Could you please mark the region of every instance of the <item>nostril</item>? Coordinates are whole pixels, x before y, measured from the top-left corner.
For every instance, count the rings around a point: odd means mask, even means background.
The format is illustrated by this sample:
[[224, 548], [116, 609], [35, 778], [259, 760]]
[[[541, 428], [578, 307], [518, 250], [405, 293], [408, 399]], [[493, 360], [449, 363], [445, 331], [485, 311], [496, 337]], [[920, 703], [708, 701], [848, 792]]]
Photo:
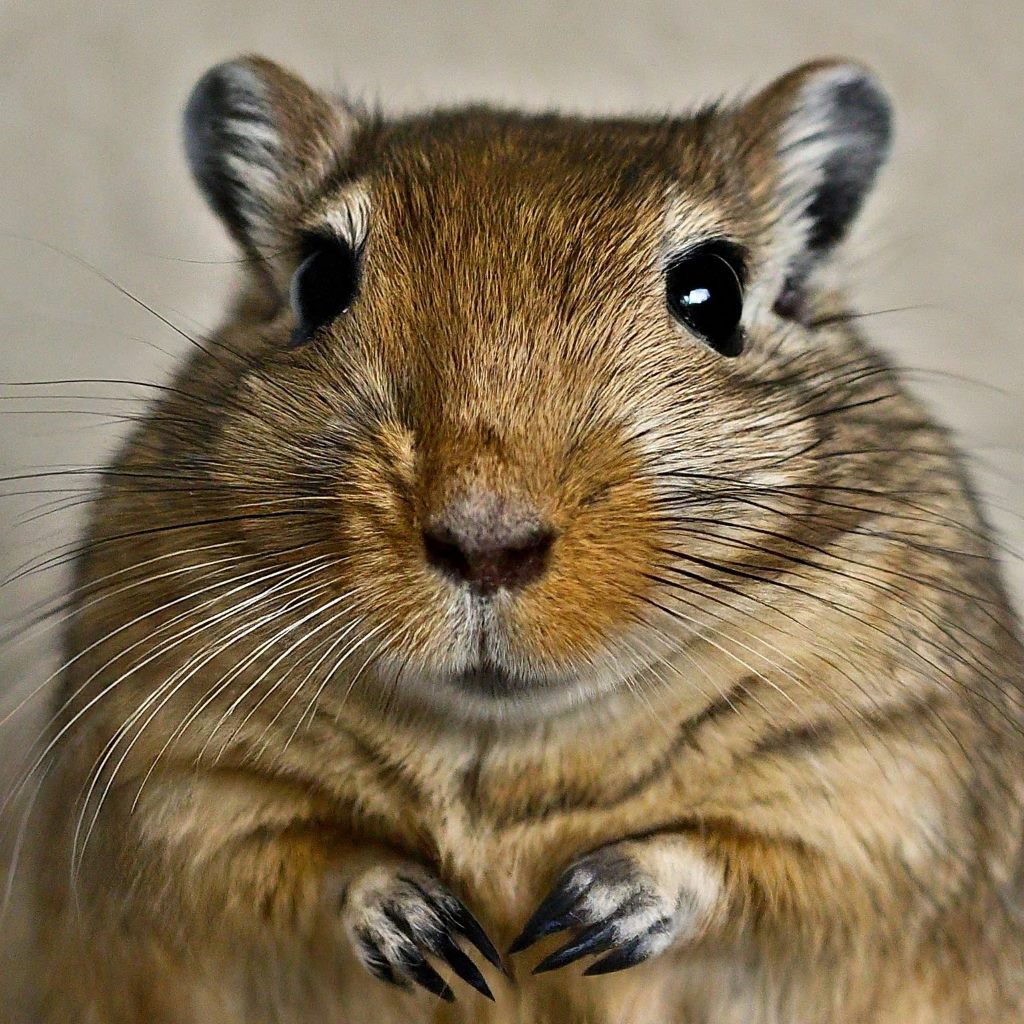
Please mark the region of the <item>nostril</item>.
[[423, 531], [423, 542], [428, 563], [453, 578], [466, 579], [470, 570], [469, 560], [450, 532], [442, 529], [428, 529]]
[[553, 531], [537, 529], [517, 542], [495, 551], [495, 560], [505, 585], [510, 587], [523, 586], [533, 581], [542, 575], [546, 568], [554, 537]]
[[467, 583], [480, 594], [490, 594], [500, 588], [515, 589], [523, 587], [539, 578], [546, 570], [555, 535], [550, 529], [534, 529], [514, 537], [460, 537], [448, 529], [442, 527], [423, 530], [424, 549], [428, 563], [455, 581]]

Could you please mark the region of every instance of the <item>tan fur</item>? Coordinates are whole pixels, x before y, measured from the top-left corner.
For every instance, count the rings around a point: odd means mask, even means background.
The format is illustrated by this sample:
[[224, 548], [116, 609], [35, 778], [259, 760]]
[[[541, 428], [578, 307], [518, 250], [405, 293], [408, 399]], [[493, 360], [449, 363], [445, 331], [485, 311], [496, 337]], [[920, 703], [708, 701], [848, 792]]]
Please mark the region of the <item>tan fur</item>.
[[[989, 541], [949, 444], [844, 316], [842, 296], [819, 285], [810, 292], [812, 328], [781, 319], [770, 307], [798, 227], [782, 222], [774, 148], [798, 91], [828, 64], [797, 72], [747, 105], [676, 121], [588, 121], [469, 110], [397, 121], [358, 120], [266, 62], [257, 62], [295, 157], [285, 204], [260, 225], [257, 260], [225, 329], [198, 349], [126, 445], [98, 500], [79, 570], [54, 768], [46, 776], [42, 935], [46, 1021], [102, 1024], [474, 1021], [507, 1024], [1009, 1024], [1023, 1015], [1021, 649]], [[500, 949], [509, 943], [564, 867], [580, 854], [631, 837], [654, 875], [683, 857], [710, 902], [698, 932], [647, 963], [605, 978], [582, 978], [578, 966], [532, 978], [539, 950], [516, 956], [514, 982], [488, 970], [494, 1005], [461, 986], [453, 1006], [385, 986], [357, 964], [336, 913], [345, 888], [372, 866], [415, 861], [466, 901]], [[496, 595], [487, 630], [502, 666], [534, 681], [532, 692], [492, 705], [443, 682], [474, 655], [461, 597], [424, 562], [420, 528], [447, 501], [484, 489], [530, 505], [558, 531], [549, 572], [521, 593]], [[684, 332], [664, 311], [663, 256], [701, 234], [734, 238], [751, 253], [747, 352], [727, 361]], [[293, 317], [284, 300], [299, 231], [335, 222], [364, 194], [369, 205], [362, 292], [353, 310], [308, 348], [286, 350]]]

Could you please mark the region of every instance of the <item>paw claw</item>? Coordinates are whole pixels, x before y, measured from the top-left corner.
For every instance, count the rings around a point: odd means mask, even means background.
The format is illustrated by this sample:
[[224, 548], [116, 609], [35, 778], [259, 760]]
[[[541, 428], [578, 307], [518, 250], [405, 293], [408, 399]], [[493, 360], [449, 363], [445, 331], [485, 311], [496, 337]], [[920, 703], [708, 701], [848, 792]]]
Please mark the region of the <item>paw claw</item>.
[[410, 951], [398, 962], [402, 969], [424, 988], [447, 1002], [453, 1002], [455, 998], [454, 993], [450, 987], [425, 960], [417, 951]]
[[446, 933], [440, 933], [431, 947], [431, 952], [446, 963], [454, 973], [481, 994], [493, 1001], [494, 997], [482, 974], [473, 962]]
[[405, 989], [409, 988], [409, 983], [394, 972], [376, 942], [367, 933], [363, 933], [358, 936], [357, 942], [362, 962], [373, 976], [389, 984]]
[[616, 949], [602, 959], [590, 965], [583, 973], [587, 976], [597, 976], [615, 972], [635, 966], [650, 957], [650, 949], [643, 937], [638, 937]]
[[617, 929], [616, 920], [601, 922], [583, 930], [573, 939], [549, 955], [534, 968], [532, 973], [536, 975], [563, 967], [585, 956], [599, 954], [610, 949], [615, 945]]
[[589, 888], [587, 881], [579, 879], [576, 871], [570, 870], [561, 877], [549, 895], [545, 898], [526, 924], [520, 934], [509, 947], [509, 955], [523, 951], [543, 937], [564, 929], [577, 922], [572, 910]]
[[389, 875], [386, 869], [378, 868], [369, 872], [351, 888], [341, 910], [353, 944], [367, 971], [382, 980], [408, 989], [410, 979], [440, 998], [450, 1002], [456, 997], [451, 988], [425, 958], [431, 956], [444, 963], [458, 977], [488, 999], [494, 998], [481, 971], [454, 939], [457, 935], [470, 942], [490, 961], [505, 972], [505, 967], [483, 929], [463, 904], [428, 876], [412, 877], [407, 874]]
[[586, 956], [604, 955], [583, 973], [592, 976], [625, 969], [661, 953], [682, 937], [698, 938], [713, 919], [720, 889], [714, 866], [684, 837], [667, 836], [646, 841], [625, 841], [603, 847], [575, 862], [563, 873], [510, 947], [510, 953], [521, 952], [545, 936], [571, 928], [569, 940], [545, 957], [532, 971], [541, 974], [568, 966]]
[[499, 953], [477, 920], [461, 901], [451, 896], [444, 909], [458, 932], [468, 941], [495, 967], [507, 977], [511, 976]]

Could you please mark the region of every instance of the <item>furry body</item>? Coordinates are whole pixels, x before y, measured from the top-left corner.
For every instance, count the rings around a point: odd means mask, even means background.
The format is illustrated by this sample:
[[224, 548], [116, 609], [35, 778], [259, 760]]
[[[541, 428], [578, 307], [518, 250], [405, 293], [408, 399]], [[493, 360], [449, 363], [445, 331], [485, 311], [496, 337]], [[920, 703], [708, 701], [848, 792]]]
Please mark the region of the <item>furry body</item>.
[[[246, 287], [226, 327], [193, 355], [109, 472], [80, 564], [53, 767], [47, 776], [42, 938], [50, 952], [46, 1020], [102, 1024], [471, 1021], [528, 1024], [1009, 1024], [1023, 1013], [1021, 647], [988, 539], [950, 445], [858, 333], [839, 293], [825, 284], [832, 255], [876, 170], [866, 150], [884, 143], [873, 85], [849, 65], [818, 64], [791, 75], [746, 105], [670, 122], [597, 122], [467, 110], [393, 123], [364, 119], [263, 61], [220, 68], [192, 100], [190, 158], [206, 194], [252, 259]], [[528, 969], [567, 940], [564, 933], [510, 959], [514, 981], [482, 964], [493, 1003], [454, 980], [455, 1003], [381, 981], [409, 952], [393, 920], [434, 935], [428, 895], [435, 882], [464, 902], [499, 949], [505, 949], [566, 870], [579, 892], [570, 931], [615, 919], [619, 947], [635, 939], [643, 960], [618, 974], [584, 978], [575, 964], [534, 976]], [[439, 509], [478, 509], [481, 494], [513, 499], [552, 527], [555, 547], [539, 581], [478, 600], [427, 565], [419, 534]], [[745, 352], [730, 361], [681, 331], [663, 309], [664, 260], [701, 239], [723, 237], [743, 251]], [[361, 253], [359, 298], [338, 321], [296, 350], [288, 289], [304, 237], [336, 232]]]

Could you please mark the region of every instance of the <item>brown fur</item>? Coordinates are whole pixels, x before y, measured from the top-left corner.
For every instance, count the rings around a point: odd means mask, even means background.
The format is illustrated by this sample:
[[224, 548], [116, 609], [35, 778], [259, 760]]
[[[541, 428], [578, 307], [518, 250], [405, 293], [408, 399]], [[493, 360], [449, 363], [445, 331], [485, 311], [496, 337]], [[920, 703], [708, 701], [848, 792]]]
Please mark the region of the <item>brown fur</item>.
[[[594, 121], [471, 110], [382, 122], [333, 105], [269, 63], [257, 61], [291, 157], [289, 185], [256, 234], [235, 228], [253, 258], [243, 294], [222, 332], [199, 347], [109, 471], [78, 566], [77, 612], [68, 631], [58, 764], [47, 774], [43, 938], [47, 1021], [103, 1024], [470, 1021], [530, 1024], [1010, 1024], [1024, 1013], [1021, 899], [1021, 648], [988, 539], [949, 443], [857, 332], [840, 294], [814, 279], [798, 321], [771, 312], [788, 244], [775, 156], [785, 112], [822, 63], [789, 76], [747, 105], [666, 121]], [[367, 867], [407, 860], [426, 866], [469, 905], [499, 947], [509, 943], [563, 868], [579, 854], [632, 837], [642, 859], [665, 842], [693, 851], [721, 883], [703, 933], [624, 973], [583, 979], [577, 966], [532, 978], [535, 951], [517, 957], [514, 983], [488, 972], [495, 1004], [460, 987], [454, 1005], [384, 986], [358, 965], [336, 918], [339, 893]], [[419, 531], [433, 512], [476, 487], [530, 503], [558, 533], [547, 575], [520, 593], [499, 595], [488, 628], [493, 658], [531, 686], [503, 702], [460, 694], [442, 680], [474, 654], [452, 587], [425, 564]], [[666, 314], [660, 266], [667, 250], [703, 233], [732, 238], [750, 254], [749, 345], [738, 360], [723, 360]], [[286, 349], [292, 315], [284, 299], [300, 233], [349, 200], [358, 186], [371, 206], [361, 294], [352, 311], [305, 349]]]

